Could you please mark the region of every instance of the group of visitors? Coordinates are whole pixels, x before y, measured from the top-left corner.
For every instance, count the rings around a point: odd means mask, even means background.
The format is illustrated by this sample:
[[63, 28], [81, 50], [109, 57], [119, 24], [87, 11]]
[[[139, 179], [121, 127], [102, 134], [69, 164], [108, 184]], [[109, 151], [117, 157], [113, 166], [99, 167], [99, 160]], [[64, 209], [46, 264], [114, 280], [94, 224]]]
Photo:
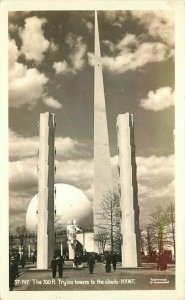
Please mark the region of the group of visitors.
[[[60, 256], [54, 256], [51, 262], [52, 275], [54, 279], [55, 278], [56, 278], [57, 269], [59, 278], [62, 278], [64, 265], [65, 264], [64, 259], [62, 255], [58, 255]], [[15, 285], [15, 281], [17, 277], [19, 277], [18, 267], [18, 263], [14, 257], [10, 257], [9, 270], [9, 289], [12, 291]], [[111, 272], [111, 267], [112, 265], [114, 271], [116, 271], [117, 260], [117, 254], [115, 253], [107, 252], [104, 257], [105, 267], [105, 271], [107, 272]], [[159, 253], [157, 258], [156, 260], [157, 266], [157, 270], [166, 270], [167, 268], [167, 262], [166, 258], [165, 253]], [[89, 270], [90, 274], [92, 274], [94, 270], [95, 262], [95, 258], [93, 254], [89, 252], [87, 259], [87, 263]], [[73, 262], [73, 268], [79, 269], [81, 265], [82, 267], [82, 262], [80, 257], [79, 255], [75, 255]], [[25, 265], [25, 260], [23, 256], [20, 260], [21, 265], [23, 269]], [[33, 259], [32, 263], [36, 262], [35, 261], [35, 257], [33, 257]]]
[[[62, 278], [63, 273], [64, 259], [61, 255], [56, 258], [55, 255], [51, 261], [52, 275], [54, 279], [56, 276], [57, 269], [58, 269], [59, 277]], [[114, 271], [116, 271], [117, 258], [117, 254], [115, 253], [107, 253], [105, 256], [105, 266], [106, 272], [111, 272], [111, 263]], [[90, 274], [92, 274], [94, 270], [95, 264], [95, 258], [93, 254], [91, 253], [89, 253], [87, 259], [87, 263], [89, 270]], [[80, 256], [77, 254], [76, 254], [73, 261], [73, 267], [74, 269], [78, 269], [82, 268], [82, 262]]]
[[51, 262], [52, 274], [53, 278], [57, 277], [56, 276], [57, 270], [58, 268], [58, 272], [59, 278], [62, 278], [63, 274], [63, 267], [65, 263], [64, 264], [64, 260], [63, 255], [62, 257], [61, 255], [56, 257], [54, 256]]
[[105, 266], [106, 272], [111, 272], [111, 264], [112, 264], [114, 272], [115, 271], [116, 271], [117, 260], [117, 256], [116, 253], [112, 252], [114, 253], [107, 253], [105, 256]]

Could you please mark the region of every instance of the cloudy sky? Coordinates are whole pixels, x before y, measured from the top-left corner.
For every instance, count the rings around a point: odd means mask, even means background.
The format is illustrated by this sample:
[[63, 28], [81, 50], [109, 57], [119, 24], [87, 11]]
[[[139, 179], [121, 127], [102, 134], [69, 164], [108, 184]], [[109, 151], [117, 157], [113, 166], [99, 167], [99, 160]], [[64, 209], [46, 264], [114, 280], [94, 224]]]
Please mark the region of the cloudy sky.
[[[10, 228], [12, 232], [19, 225], [25, 225], [25, 214], [30, 201], [37, 191], [38, 133], [39, 114], [48, 111], [55, 113], [57, 126], [56, 135], [56, 146], [57, 150], [56, 163], [57, 170], [56, 177], [56, 182], [69, 183], [83, 190], [92, 203], [93, 197], [93, 103], [94, 77], [93, 63], [94, 41], [94, 11], [50, 11], [30, 12], [9, 12], [9, 133], [10, 177], [9, 181], [10, 193]], [[141, 228], [148, 223], [148, 216], [157, 205], [166, 206], [170, 201], [174, 201], [174, 151], [173, 140], [174, 118], [174, 17], [172, 12], [164, 11], [99, 11], [98, 15], [104, 82], [112, 167], [116, 181], [117, 151], [116, 124], [117, 113], [129, 112], [134, 114], [135, 130], [136, 157], [138, 170], [138, 180]]]

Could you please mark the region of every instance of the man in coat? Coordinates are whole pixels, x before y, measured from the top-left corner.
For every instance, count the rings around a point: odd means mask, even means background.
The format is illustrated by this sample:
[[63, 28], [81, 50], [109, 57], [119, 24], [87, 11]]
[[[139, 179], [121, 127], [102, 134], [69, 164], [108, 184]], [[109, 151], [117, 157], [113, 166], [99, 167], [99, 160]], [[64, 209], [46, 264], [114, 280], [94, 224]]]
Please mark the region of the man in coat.
[[88, 265], [90, 273], [91, 274], [92, 274], [94, 269], [95, 261], [94, 257], [93, 257], [91, 253], [88, 258]]
[[65, 263], [64, 262], [63, 256], [60, 255], [57, 259], [58, 270], [59, 278], [62, 278], [63, 274], [63, 267]]
[[16, 259], [12, 257], [10, 262], [9, 265], [9, 290], [12, 291], [15, 286], [15, 280], [19, 275], [18, 269], [18, 265], [15, 260]]
[[57, 263], [55, 256], [54, 256], [51, 262], [52, 274], [53, 278], [55, 278], [56, 277]]
[[116, 253], [113, 252], [112, 257], [112, 263], [114, 271], [116, 271], [117, 257]]

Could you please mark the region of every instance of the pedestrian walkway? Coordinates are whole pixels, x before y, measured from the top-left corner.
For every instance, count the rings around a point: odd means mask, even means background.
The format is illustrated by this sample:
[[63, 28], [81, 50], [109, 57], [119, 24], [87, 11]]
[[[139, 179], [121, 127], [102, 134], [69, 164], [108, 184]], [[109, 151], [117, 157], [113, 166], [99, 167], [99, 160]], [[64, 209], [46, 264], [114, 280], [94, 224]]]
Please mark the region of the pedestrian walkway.
[[105, 264], [96, 262], [93, 274], [90, 274], [87, 264], [85, 263], [82, 269], [73, 269], [71, 260], [65, 263], [64, 270], [62, 279], [60, 279], [57, 272], [56, 279], [52, 279], [52, 270], [45, 270], [39, 271], [35, 269], [29, 270], [26, 268], [21, 276], [17, 279], [15, 291], [52, 291], [63, 290], [67, 291], [74, 290], [78, 291], [81, 290], [128, 290], [165, 289], [174, 289], [175, 285], [175, 281], [174, 268], [169, 268], [165, 271], [159, 271], [155, 269], [134, 269], [126, 270], [122, 269], [119, 263], [116, 272], [105, 273]]

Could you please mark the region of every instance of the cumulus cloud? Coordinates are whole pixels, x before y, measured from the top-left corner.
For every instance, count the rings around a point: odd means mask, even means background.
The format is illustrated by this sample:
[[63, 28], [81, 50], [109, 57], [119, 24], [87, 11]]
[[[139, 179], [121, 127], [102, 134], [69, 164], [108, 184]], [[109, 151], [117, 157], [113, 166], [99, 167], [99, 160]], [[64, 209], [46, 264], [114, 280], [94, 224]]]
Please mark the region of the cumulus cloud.
[[[10, 129], [9, 132], [9, 155], [11, 160], [20, 160], [20, 161], [25, 158], [34, 157], [38, 156], [39, 142], [39, 137], [35, 136], [29, 137], [24, 137]], [[68, 137], [63, 138], [61, 137], [56, 137], [55, 140], [56, 154], [56, 158], [59, 160], [73, 158], [71, 157], [79, 158], [83, 155], [84, 157], [84, 155], [88, 156], [88, 151], [87, 153], [86, 145]]]
[[32, 157], [30, 158], [23, 158], [25, 159], [10, 162], [9, 169], [9, 182], [10, 190], [13, 191], [29, 190], [29, 189], [37, 186], [37, 159], [36, 157]]
[[86, 27], [87, 27], [89, 32], [92, 32], [94, 27], [93, 23], [89, 21], [86, 22]]
[[[122, 40], [118, 41], [118, 43], [114, 46], [116, 51], [118, 51], [118, 54], [114, 56], [106, 56], [102, 57], [102, 62], [105, 67], [109, 70], [116, 73], [123, 73], [129, 70], [134, 70], [138, 68], [142, 67], [149, 63], [158, 62], [162, 61], [168, 58], [169, 54], [168, 48], [165, 44], [158, 42], [146, 42], [140, 43], [138, 39], [135, 35], [130, 34], [126, 34]], [[113, 50], [112, 45], [110, 48], [111, 52]]]
[[57, 109], [62, 108], [62, 104], [57, 100], [52, 97], [45, 97], [44, 96], [43, 101], [46, 105], [55, 109]]
[[70, 69], [67, 62], [66, 61], [65, 59], [64, 61], [54, 62], [53, 65], [54, 70], [55, 68], [55, 73], [57, 74], [69, 72], [70, 70]]
[[173, 47], [174, 43], [174, 13], [169, 11], [141, 11], [137, 10], [139, 11], [132, 11], [132, 15], [140, 24], [144, 25], [147, 30], [149, 35], [155, 38], [160, 38], [163, 42], [167, 44], [171, 47]]
[[[115, 44], [107, 40], [103, 41], [103, 42], [108, 48], [111, 54], [110, 56], [106, 55], [102, 57], [102, 64], [106, 69], [115, 73], [123, 73], [129, 70], [135, 70], [144, 66], [149, 63], [158, 62], [162, 61], [168, 58], [170, 54], [168, 47], [164, 44], [160, 42], [141, 42], [136, 35], [132, 34], [127, 34]], [[90, 66], [94, 65], [94, 56], [92, 53], [88, 53], [88, 59]]]
[[66, 60], [55, 62], [53, 64], [53, 68], [55, 69], [55, 73], [58, 74], [72, 73], [74, 74], [78, 71], [82, 70], [85, 64], [85, 57], [87, 49], [87, 46], [83, 41], [82, 37], [71, 33], [69, 33], [65, 39], [65, 43], [66, 43], [69, 49], [69, 53], [68, 56], [69, 64]]
[[[141, 211], [149, 213], [151, 211], [158, 205], [165, 205], [169, 204], [169, 202], [174, 200], [174, 154], [169, 156], [164, 156], [158, 157], [154, 156], [146, 157], [136, 157], [137, 169], [138, 190], [139, 202], [140, 207]], [[116, 156], [111, 158], [111, 162], [114, 176], [116, 176], [118, 181], [118, 172], [117, 168], [118, 162], [118, 157]]]
[[38, 137], [24, 137], [18, 134], [12, 130], [10, 128], [9, 133], [9, 153], [10, 159], [18, 159], [20, 160], [26, 157], [32, 157], [37, 155], [38, 153], [39, 140]]
[[[110, 52], [114, 52], [115, 51], [115, 47], [114, 43], [110, 42], [112, 41], [107, 40], [103, 40], [102, 43], [103, 44], [106, 46], [108, 47], [106, 48], [108, 48]], [[89, 54], [88, 55], [89, 57]]]
[[140, 221], [141, 227], [145, 228], [146, 224], [148, 224], [148, 216], [155, 210], [157, 206], [167, 207], [170, 202], [174, 202], [174, 155], [171, 155], [167, 157], [158, 157], [154, 156], [148, 157], [138, 157], [136, 161], [137, 161], [138, 186], [138, 191], [140, 211]]
[[[163, 202], [167, 203], [174, 198], [174, 162], [175, 158], [173, 154], [169, 156], [164, 156], [156, 157], [158, 156], [140, 157], [136, 157], [137, 171], [137, 175], [139, 195], [139, 199], [142, 209], [146, 204], [146, 208], [151, 206], [152, 210], [156, 205], [161, 203], [163, 206]], [[115, 183], [119, 181], [118, 168], [118, 156], [111, 157], [112, 174], [115, 179]]]
[[94, 66], [95, 60], [94, 53], [88, 52], [87, 54], [88, 58], [88, 62], [90, 66]]
[[35, 68], [27, 69], [27, 67], [22, 64], [16, 63], [15, 62], [14, 69], [10, 72], [9, 91], [9, 101], [10, 106], [14, 107], [18, 107], [26, 103], [27, 103], [32, 107], [41, 97], [43, 93], [44, 89], [44, 85], [47, 83], [48, 79], [45, 75], [46, 74], [41, 73], [36, 69]]
[[63, 182], [71, 184], [82, 189], [82, 190], [86, 190], [90, 188], [93, 178], [93, 162], [92, 160], [88, 160], [80, 159], [81, 160], [77, 160], [57, 161], [56, 164], [57, 169], [56, 176], [56, 182]]
[[[137, 170], [138, 190], [138, 195], [140, 210], [140, 222], [142, 227], [145, 227], [148, 222], [148, 217], [153, 210], [159, 205], [164, 206], [162, 207], [168, 206], [170, 202], [174, 202], [174, 154], [169, 156], [164, 156], [158, 157], [154, 156], [146, 157], [136, 157]], [[111, 158], [112, 168], [114, 176], [116, 176], [118, 181], [118, 172], [117, 168], [118, 162], [118, 157], [116, 156]]]
[[28, 103], [31, 107], [40, 99], [42, 95], [44, 90], [44, 86], [48, 80], [44, 73], [42, 73], [35, 68], [28, 69], [27, 66], [17, 62], [20, 52], [17, 47], [15, 40], [11, 39], [13, 40], [9, 40], [9, 105], [13, 107], [18, 107], [24, 104]]
[[[9, 183], [10, 191], [12, 199], [16, 202], [16, 199], [20, 199], [21, 196], [25, 199], [30, 197], [30, 199], [34, 196], [38, 188], [38, 159], [35, 157], [23, 158], [25, 159], [15, 161], [11, 161], [9, 167], [10, 170], [9, 175]], [[92, 160], [83, 160], [81, 159], [77, 160], [69, 160], [63, 161], [55, 160], [56, 168], [55, 183], [64, 183], [71, 184], [83, 190], [90, 194], [90, 191], [93, 178], [93, 164]], [[26, 195], [24, 194], [27, 190]]]
[[14, 65], [18, 58], [20, 54], [20, 53], [16, 44], [15, 40], [13, 39], [9, 39], [8, 48], [9, 64], [9, 71], [11, 71], [14, 67]]
[[124, 26], [124, 22], [129, 20], [131, 17], [131, 19], [144, 27], [148, 35], [149, 36], [153, 38], [158, 39], [162, 42], [165, 43], [171, 48], [174, 46], [174, 12], [170, 11], [159, 11], [161, 10], [151, 11], [133, 10], [131, 11], [108, 11], [102, 12], [103, 17], [105, 18], [107, 22], [111, 23], [111, 25], [120, 27], [120, 28]]
[[151, 186], [154, 190], [155, 185], [162, 187], [167, 184], [174, 180], [174, 155], [169, 155], [171, 156], [166, 156], [158, 157], [154, 156], [146, 157], [137, 157], [136, 159], [137, 165], [138, 181], [148, 183], [146, 184], [151, 184]]
[[69, 137], [61, 138], [63, 137], [57, 137], [55, 140], [56, 149], [57, 153], [57, 159], [67, 159], [72, 158], [72, 157], [76, 159], [78, 158], [85, 157], [83, 156], [88, 157], [89, 155], [89, 153], [86, 145], [76, 140], [72, 139]]
[[[48, 82], [48, 78], [42, 73], [35, 68], [28, 69], [27, 66], [17, 62], [18, 59], [21, 53], [18, 49], [17, 44], [16, 46], [15, 40], [11, 39], [13, 40], [9, 40], [9, 105], [13, 107], [19, 107], [27, 103], [29, 107], [33, 107], [39, 99], [43, 97], [44, 89], [45, 84]], [[62, 104], [57, 100], [52, 97], [44, 97], [43, 102], [48, 106], [57, 109], [61, 108]]]
[[105, 11], [101, 12], [101, 13], [103, 17], [104, 17], [106, 21], [110, 23], [114, 26], [122, 27], [123, 23], [127, 20], [128, 12], [126, 11]]
[[155, 91], [149, 91], [147, 98], [143, 99], [140, 100], [140, 106], [147, 110], [160, 111], [165, 109], [173, 105], [174, 105], [174, 92], [173, 92], [171, 87], [164, 87], [160, 88]]
[[82, 37], [80, 36], [76, 36], [75, 34], [69, 33], [65, 40], [66, 43], [69, 47], [71, 51], [70, 55], [69, 53], [69, 58], [71, 62], [72, 66], [72, 70], [74, 73], [79, 70], [81, 70], [84, 66], [85, 60], [84, 60], [87, 48], [87, 46], [83, 41]]
[[[129, 70], [135, 70], [144, 66], [149, 63], [164, 61], [173, 56], [174, 52], [174, 17], [172, 12], [158, 11], [153, 12], [149, 11], [140, 11], [122, 12], [118, 11], [116, 12], [108, 11], [102, 13], [103, 17], [113, 26], [123, 27], [125, 21], [129, 21], [131, 19], [144, 27], [145, 35], [141, 34], [135, 35], [131, 33], [127, 34], [120, 40], [113, 44], [110, 40], [106, 40], [102, 42], [106, 45], [110, 53], [109, 55], [105, 55], [102, 59], [104, 66], [110, 71], [117, 73], [123, 73]], [[93, 54], [88, 54], [89, 58], [89, 64], [93, 66]]]
[[124, 48], [124, 47], [132, 49], [133, 47], [136, 48], [139, 46], [139, 41], [136, 36], [137, 35], [131, 34], [129, 34], [127, 33], [122, 40], [119, 41], [116, 47], [118, 49], [122, 51]]
[[19, 33], [22, 40], [22, 44], [21, 51], [25, 56], [27, 60], [33, 60], [37, 63], [39, 63], [43, 60], [44, 56], [44, 52], [45, 52], [49, 49], [50, 43], [44, 36], [44, 33], [42, 27], [47, 21], [45, 18], [39, 18], [35, 16], [24, 19], [26, 20], [25, 21], [25, 25], [23, 29], [22, 30], [21, 28]]
[[50, 43], [50, 51], [52, 52], [56, 52], [59, 48], [57, 44], [55, 44], [52, 40]]

